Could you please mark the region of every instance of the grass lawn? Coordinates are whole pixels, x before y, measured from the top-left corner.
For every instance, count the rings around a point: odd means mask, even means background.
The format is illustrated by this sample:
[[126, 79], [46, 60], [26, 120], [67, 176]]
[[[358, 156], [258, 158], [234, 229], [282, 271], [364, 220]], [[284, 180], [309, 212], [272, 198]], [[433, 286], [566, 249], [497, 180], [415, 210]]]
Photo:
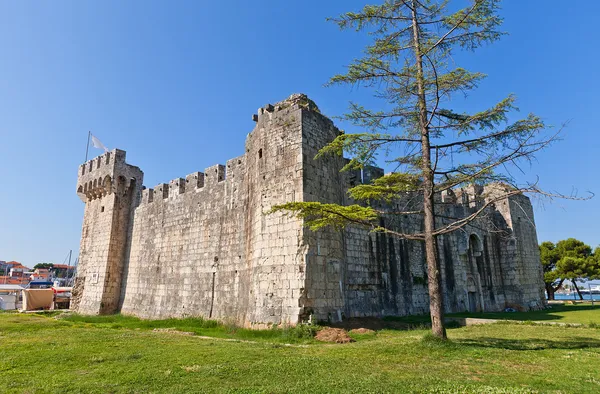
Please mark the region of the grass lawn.
[[[283, 392], [433, 392], [437, 393], [600, 392], [600, 329], [515, 324], [509, 323], [449, 329], [450, 344], [443, 344], [427, 339], [427, 330], [383, 330], [371, 335], [355, 336], [357, 342], [342, 345], [324, 344], [313, 341], [304, 329], [252, 331], [241, 330], [198, 319], [146, 321], [121, 316], [93, 317], [72, 316], [66, 319], [49, 316], [0, 313], [0, 392], [30, 393], [41, 392], [256, 392], [276, 393]], [[545, 312], [559, 317], [552, 320], [587, 324], [598, 320], [600, 308], [594, 311], [578, 305]], [[216, 338], [208, 339], [157, 329], [174, 328]], [[550, 320], [534, 318], [525, 320]]]
[[[544, 310], [528, 312], [503, 312], [469, 313], [470, 312], [448, 314], [447, 317], [500, 319], [501, 320], [535, 322], [549, 322], [571, 324], [581, 324], [595, 326], [600, 326], [600, 302], [595, 302], [594, 306], [589, 302], [579, 302], [576, 304], [557, 304], [548, 309]], [[398, 317], [388, 317], [384, 319], [390, 322], [394, 322], [403, 323], [407, 325], [417, 326], [430, 323], [429, 315], [416, 315], [418, 316]]]
[[595, 302], [594, 306], [589, 302], [585, 303], [580, 303], [573, 305], [566, 304], [564, 305], [553, 305], [551, 309], [529, 312], [521, 312], [507, 313], [503, 312], [497, 313], [461, 313], [449, 315], [456, 317], [477, 317], [495, 319], [531, 321], [556, 322], [563, 323], [576, 323], [590, 325], [600, 325], [600, 302]]

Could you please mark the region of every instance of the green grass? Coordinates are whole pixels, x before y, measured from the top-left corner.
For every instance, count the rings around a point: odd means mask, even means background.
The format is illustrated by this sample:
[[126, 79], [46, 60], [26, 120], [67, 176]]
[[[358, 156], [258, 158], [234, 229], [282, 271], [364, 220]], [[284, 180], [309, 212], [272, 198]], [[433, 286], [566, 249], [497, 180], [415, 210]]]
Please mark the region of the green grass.
[[[304, 337], [289, 341], [294, 346], [285, 346], [285, 330], [246, 331], [200, 319], [146, 321], [124, 316], [86, 317], [73, 315], [69, 317], [14, 314], [0, 314], [0, 392], [28, 393], [63, 392], [247, 392], [279, 393], [284, 392], [419, 392], [452, 393], [600, 392], [600, 328], [503, 324], [484, 325], [449, 330], [450, 343], [442, 343], [429, 336], [427, 330], [383, 330], [371, 335], [357, 336], [357, 342], [343, 345], [321, 344]], [[572, 323], [587, 323], [598, 318], [599, 311], [578, 308], [552, 311]], [[207, 339], [165, 331], [156, 332], [153, 328], [173, 328], [219, 338]], [[232, 338], [252, 341], [231, 341]]]
[[[517, 321], [532, 321], [590, 325], [594, 327], [600, 325], [600, 302], [596, 302], [594, 306], [590, 302], [571, 305], [553, 305], [549, 308], [544, 310], [527, 312], [502, 312], [468, 313], [470, 312], [448, 314], [447, 317], [476, 318], [481, 318]], [[387, 317], [384, 319], [393, 322], [403, 323], [409, 326], [417, 327], [421, 325], [429, 324], [430, 320], [429, 315], [418, 315], [420, 316], [397, 317]]]
[[[91, 328], [124, 329], [135, 330], [168, 330], [192, 333], [199, 336], [208, 336], [217, 338], [253, 341], [259, 340], [280, 343], [301, 343], [314, 342], [313, 337], [319, 327], [303, 325], [292, 327], [276, 327], [264, 330], [254, 330], [241, 328], [233, 324], [223, 324], [213, 320], [209, 320], [198, 317], [194, 318], [151, 320], [140, 319], [132, 316], [117, 315], [103, 316], [88, 316], [73, 314], [57, 315], [58, 327]], [[52, 317], [57, 314], [42, 313], [37, 315]]]
[[492, 313], [461, 313], [449, 315], [455, 317], [471, 317], [510, 320], [570, 323], [600, 325], [600, 303], [596, 302], [593, 307], [590, 303], [586, 303], [571, 305], [553, 305], [548, 309], [539, 311], [525, 312], [516, 312], [510, 313], [506, 312]]

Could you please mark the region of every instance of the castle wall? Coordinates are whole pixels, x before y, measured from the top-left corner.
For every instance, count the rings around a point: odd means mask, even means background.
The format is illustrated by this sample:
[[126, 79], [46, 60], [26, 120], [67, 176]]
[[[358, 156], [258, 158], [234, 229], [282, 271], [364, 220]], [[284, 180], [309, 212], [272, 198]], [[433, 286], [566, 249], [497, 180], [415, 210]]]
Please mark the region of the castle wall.
[[[327, 251], [330, 256], [344, 255], [339, 264], [341, 272], [321, 268], [326, 275], [322, 275], [318, 286], [333, 289], [338, 285], [342, 292], [318, 292], [321, 288], [308, 291], [316, 297], [328, 299], [328, 304], [315, 299], [314, 315], [316, 319], [336, 321], [338, 317], [399, 316], [428, 313], [429, 309], [425, 256], [422, 242], [405, 240], [381, 233], [370, 233], [364, 229], [349, 227], [343, 233], [343, 242], [341, 250]], [[445, 312], [481, 311], [500, 311], [507, 307], [524, 308], [539, 308], [543, 306], [543, 291], [539, 265], [539, 257], [535, 255], [535, 233], [528, 228], [517, 234], [510, 228], [505, 227], [501, 230], [487, 217], [468, 226], [462, 231], [438, 237], [437, 242], [441, 269]], [[422, 229], [421, 218], [416, 215], [397, 221], [391, 220], [385, 224], [398, 232], [414, 232]], [[458, 206], [449, 210], [462, 217], [471, 210]], [[321, 245], [332, 246], [331, 242], [320, 240]]]
[[[351, 226], [342, 231], [327, 230], [314, 233], [307, 229], [305, 237], [309, 246], [307, 257], [307, 298], [304, 303], [316, 319], [335, 321], [345, 317], [355, 317], [422, 314], [429, 312], [429, 301], [424, 246], [423, 242], [401, 239], [384, 233], [371, 233], [364, 229]], [[517, 195], [500, 201], [485, 209], [481, 216], [459, 231], [441, 236], [437, 240], [446, 312], [481, 311], [499, 311], [507, 307], [528, 308], [540, 308], [543, 304], [543, 287], [532, 208], [527, 196]], [[326, 126], [313, 122], [305, 122], [304, 133], [310, 135], [305, 144], [304, 188], [306, 200], [349, 205], [353, 203], [347, 195], [347, 189], [357, 183], [370, 181], [383, 175], [383, 170], [367, 167], [360, 172], [339, 173], [346, 161], [330, 157], [310, 161], [320, 147], [334, 138]], [[496, 185], [484, 188], [474, 186], [446, 194], [445, 204], [438, 204], [438, 227], [451, 222], [450, 218], [461, 218], [469, 216], [481, 208], [485, 202], [507, 191]], [[423, 230], [422, 216], [413, 214], [383, 217], [381, 224], [400, 233], [415, 233]], [[396, 211], [411, 211], [421, 209], [419, 199], [409, 196], [404, 200], [394, 201]]]
[[122, 313], [133, 314], [149, 318], [157, 318], [198, 314], [208, 317], [236, 316], [237, 312], [244, 313], [243, 305], [239, 305], [240, 295], [250, 285], [243, 240], [244, 235], [244, 196], [240, 196], [244, 165], [233, 160], [230, 164], [228, 179], [224, 179], [223, 166], [212, 166], [199, 176], [205, 179], [202, 188], [189, 180], [195, 180], [194, 175], [143, 191], [142, 204], [136, 208], [131, 239], [131, 251], [126, 269], [123, 297]]
[[[276, 105], [263, 106], [253, 118], [257, 125], [246, 139], [244, 155], [150, 189], [141, 190], [143, 175], [138, 168], [125, 163], [125, 152], [116, 150], [82, 165], [78, 180], [78, 193], [86, 204], [73, 309], [89, 314], [121, 312], [147, 318], [202, 316], [255, 327], [313, 319], [335, 321], [350, 317], [427, 314], [429, 305], [423, 243], [355, 227], [314, 232], [304, 227], [302, 221], [280, 213], [267, 214], [273, 205], [296, 201], [353, 204], [346, 193], [349, 187], [383, 176], [383, 170], [372, 167], [340, 173], [348, 159], [330, 156], [314, 159], [319, 150], [339, 134], [332, 121], [320, 114], [315, 104], [303, 95], [295, 95]], [[492, 311], [510, 307], [537, 308], [543, 304], [543, 285], [532, 207], [527, 197], [516, 195], [487, 207], [483, 215], [460, 231], [437, 238], [446, 311]], [[473, 213], [504, 190], [500, 184], [484, 188], [471, 186], [463, 190], [443, 192], [438, 197], [437, 226]], [[422, 217], [418, 214], [384, 216], [379, 223], [400, 232], [412, 233], [422, 231]], [[420, 210], [421, 199], [408, 195], [392, 203], [396, 211]]]
[[171, 316], [201, 315], [209, 318], [228, 319], [247, 325], [289, 322], [296, 323], [300, 312], [298, 297], [304, 287], [302, 254], [298, 252], [302, 230], [301, 222], [279, 214], [265, 215], [272, 205], [295, 200], [301, 201], [302, 171], [301, 108], [291, 104], [286, 108], [268, 106], [259, 110], [256, 127], [247, 137], [245, 155], [228, 161], [226, 166], [213, 166], [200, 173], [143, 191], [142, 205], [136, 209], [131, 240], [132, 245], [125, 276], [122, 312], [149, 318], [159, 318]]

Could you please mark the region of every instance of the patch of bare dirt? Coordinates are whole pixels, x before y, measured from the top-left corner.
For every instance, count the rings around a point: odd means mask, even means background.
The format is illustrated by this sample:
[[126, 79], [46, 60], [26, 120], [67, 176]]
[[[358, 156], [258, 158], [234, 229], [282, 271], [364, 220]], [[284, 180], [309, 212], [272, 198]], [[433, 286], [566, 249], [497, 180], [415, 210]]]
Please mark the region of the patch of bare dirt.
[[370, 329], [364, 328], [356, 328], [358, 329], [354, 329], [350, 330], [350, 333], [359, 334], [374, 334], [375, 332], [375, 331]]
[[318, 331], [315, 337], [316, 340], [324, 342], [337, 343], [349, 343], [355, 341], [349, 336], [347, 331], [343, 329], [327, 327], [319, 331]]

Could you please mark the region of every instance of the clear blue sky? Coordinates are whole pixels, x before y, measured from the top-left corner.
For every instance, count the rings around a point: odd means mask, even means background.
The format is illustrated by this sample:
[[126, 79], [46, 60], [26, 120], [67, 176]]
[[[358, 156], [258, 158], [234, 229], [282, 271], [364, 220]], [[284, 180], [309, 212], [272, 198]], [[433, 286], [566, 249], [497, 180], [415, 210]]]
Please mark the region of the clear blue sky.
[[[0, 260], [18, 260], [29, 266], [41, 261], [62, 262], [70, 248], [77, 252], [84, 206], [75, 193], [77, 170], [84, 157], [88, 129], [110, 148], [126, 149], [129, 162], [145, 171], [145, 184], [150, 187], [242, 154], [245, 136], [254, 127], [250, 116], [263, 104], [276, 102], [295, 92], [306, 92], [328, 116], [342, 115], [350, 99], [359, 101], [369, 95], [367, 89], [323, 88], [323, 83], [358, 55], [367, 37], [340, 30], [324, 18], [359, 8], [361, 0], [331, 1], [126, 1], [0, 2]], [[458, 57], [461, 66], [490, 75], [478, 91], [470, 97], [470, 109], [481, 110], [511, 93], [517, 94], [522, 113], [535, 112], [552, 125], [572, 120], [562, 142], [541, 154], [530, 170], [540, 176], [543, 187], [568, 193], [573, 188], [600, 192], [600, 136], [597, 125], [600, 56], [597, 50], [599, 1], [566, 2], [535, 0], [524, 1], [506, 0], [503, 5], [504, 29], [511, 35], [476, 53]], [[539, 239], [555, 241], [574, 236], [594, 246], [600, 245], [600, 197], [588, 202], [559, 201], [535, 205]]]

